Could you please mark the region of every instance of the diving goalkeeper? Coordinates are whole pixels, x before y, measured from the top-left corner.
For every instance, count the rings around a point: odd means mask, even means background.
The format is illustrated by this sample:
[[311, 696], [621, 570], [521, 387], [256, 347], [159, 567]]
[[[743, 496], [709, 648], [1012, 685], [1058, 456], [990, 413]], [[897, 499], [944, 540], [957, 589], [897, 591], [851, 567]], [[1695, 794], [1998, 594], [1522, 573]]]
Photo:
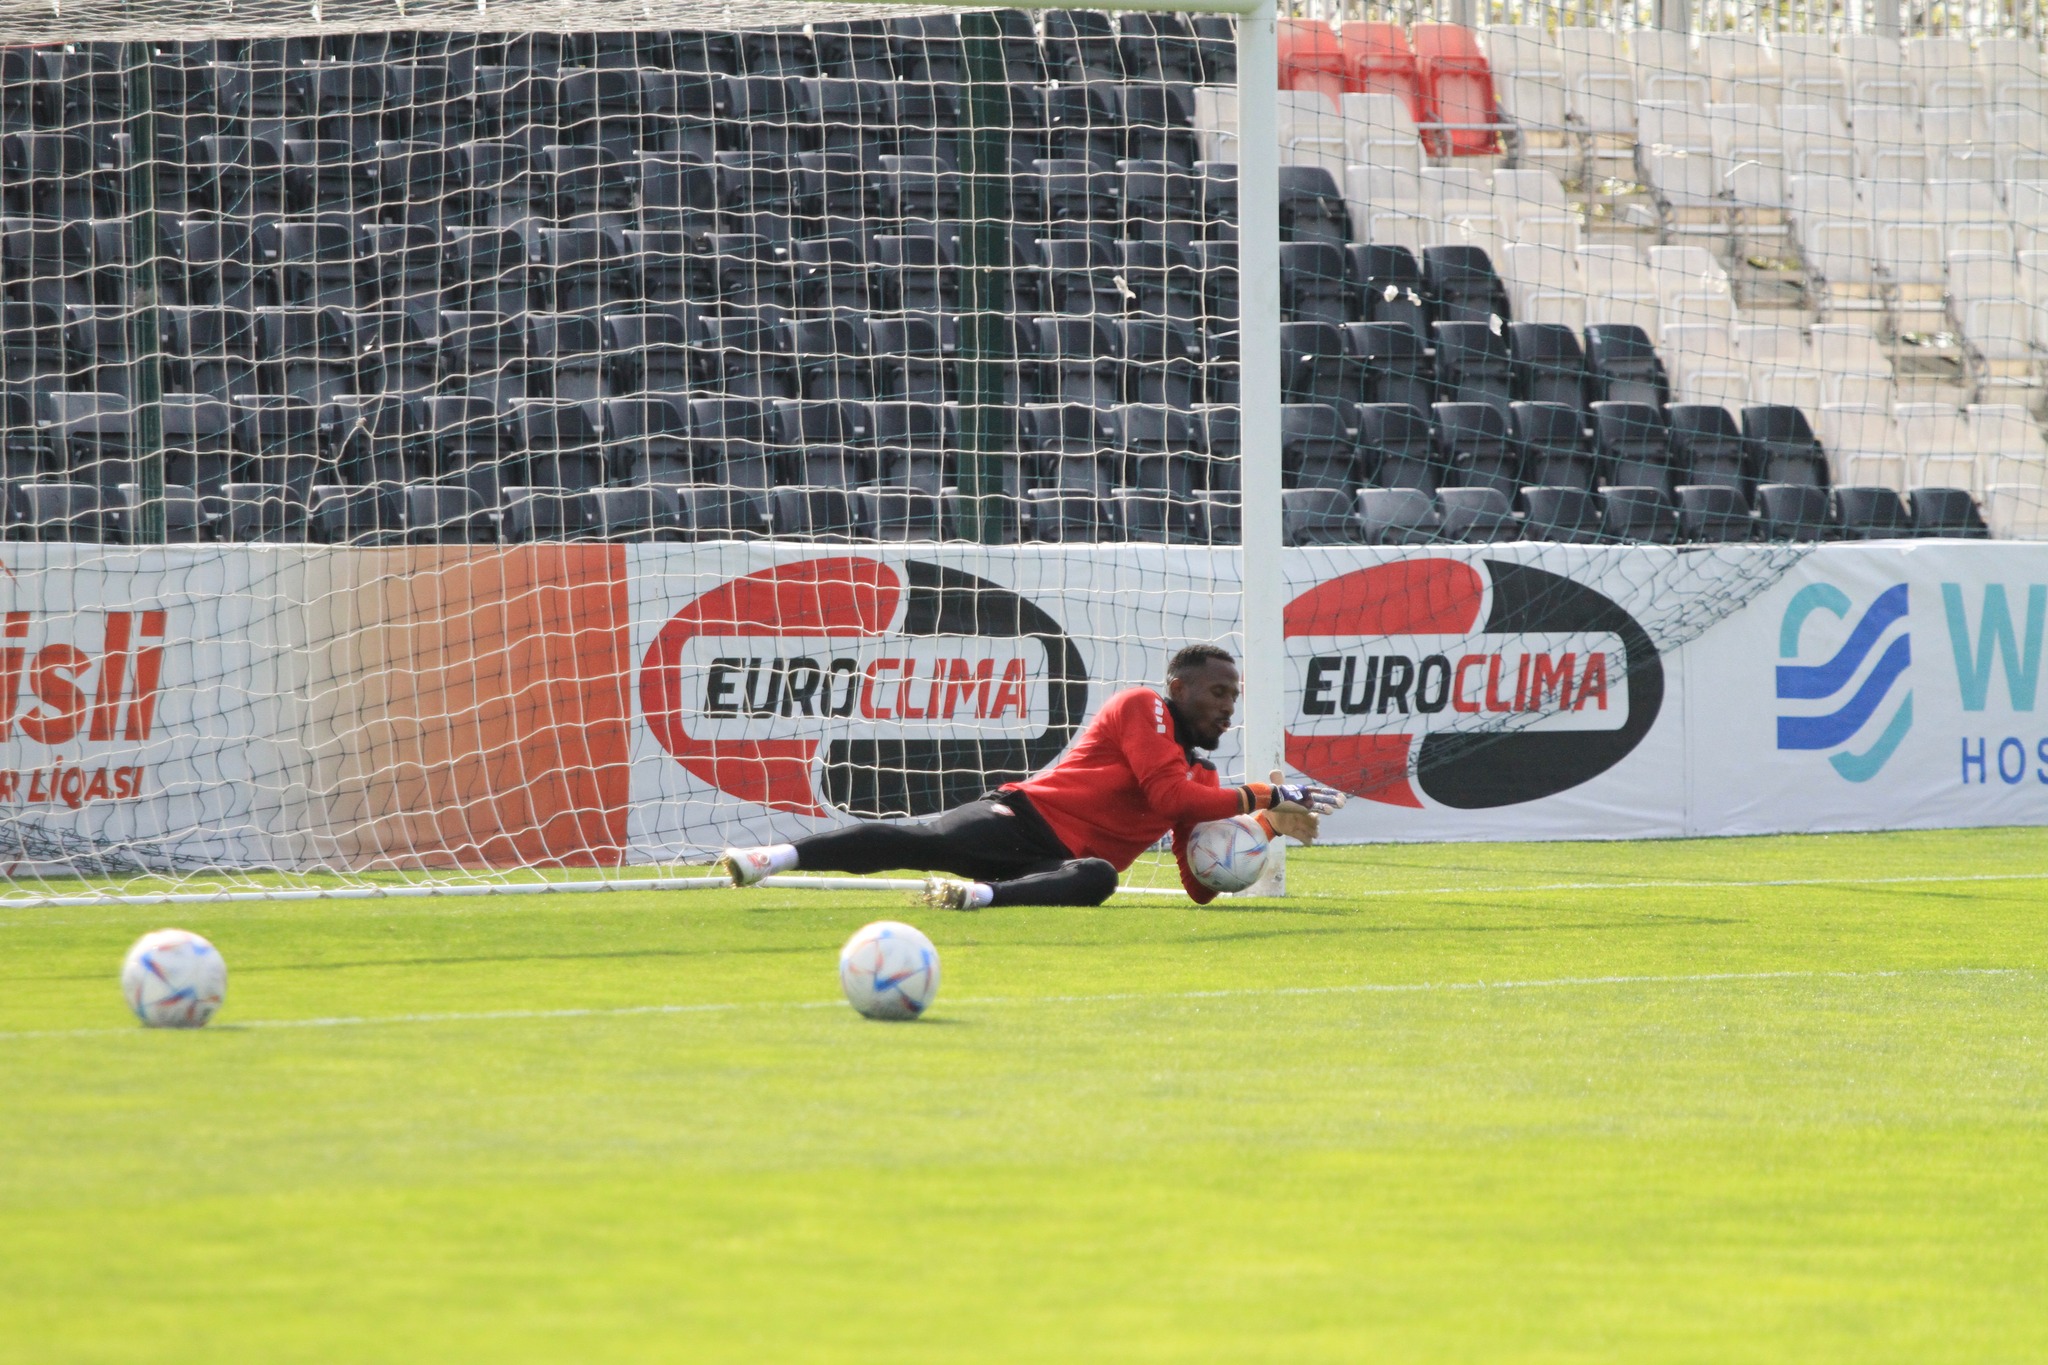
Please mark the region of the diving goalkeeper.
[[923, 899], [935, 907], [969, 910], [991, 905], [1099, 905], [1114, 892], [1120, 872], [1171, 829], [1182, 884], [1193, 901], [1205, 904], [1217, 894], [1191, 876], [1184, 854], [1190, 829], [1203, 822], [1254, 813], [1268, 832], [1312, 842], [1321, 816], [1343, 804], [1342, 794], [1311, 784], [1252, 783], [1224, 788], [1206, 757], [1229, 729], [1242, 686], [1232, 654], [1217, 646], [1203, 644], [1181, 648], [1169, 663], [1165, 694], [1136, 687], [1113, 696], [1090, 721], [1066, 755], [1047, 770], [926, 821], [868, 822], [780, 844], [723, 850], [718, 863], [736, 886], [754, 885], [769, 875], [797, 870], [869, 873], [904, 867], [948, 872], [957, 877], [928, 879]]

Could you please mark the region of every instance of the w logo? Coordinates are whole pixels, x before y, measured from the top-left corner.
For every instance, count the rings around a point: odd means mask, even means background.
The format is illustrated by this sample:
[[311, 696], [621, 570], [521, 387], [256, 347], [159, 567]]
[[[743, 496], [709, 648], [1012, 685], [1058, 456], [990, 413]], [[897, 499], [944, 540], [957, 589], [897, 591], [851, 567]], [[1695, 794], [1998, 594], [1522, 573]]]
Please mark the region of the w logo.
[[[1829, 641], [1840, 640], [1820, 663], [1781, 663], [1776, 670], [1776, 698], [1800, 714], [1781, 714], [1776, 721], [1778, 750], [1832, 750], [1829, 762], [1845, 780], [1864, 783], [1880, 771], [1912, 727], [1912, 695], [1909, 689], [1882, 720], [1892, 692], [1911, 663], [1907, 585], [1899, 584], [1882, 593], [1852, 626], [1847, 625], [1852, 604], [1849, 596], [1830, 584], [1812, 584], [1793, 596], [1780, 626], [1780, 659], [1795, 660], [1802, 658], [1802, 634], [1810, 616], [1825, 612], [1847, 627], [1846, 636], [1822, 623], [1812, 633], [1814, 655], [1830, 650]], [[1859, 753], [1848, 747], [1860, 737], [1866, 746]], [[1824, 710], [1800, 703], [1820, 703], [1832, 709]]]

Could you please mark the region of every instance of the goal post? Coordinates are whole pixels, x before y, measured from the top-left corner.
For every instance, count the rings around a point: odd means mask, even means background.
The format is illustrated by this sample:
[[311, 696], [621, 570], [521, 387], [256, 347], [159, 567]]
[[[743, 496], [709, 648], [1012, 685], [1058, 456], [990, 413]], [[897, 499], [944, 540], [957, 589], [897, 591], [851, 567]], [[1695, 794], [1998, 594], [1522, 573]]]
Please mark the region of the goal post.
[[[1281, 556], [1261, 552], [1261, 547], [1282, 545], [1281, 386], [1278, 157], [1239, 156], [1239, 233], [1243, 519], [1241, 561], [1244, 644], [1244, 761], [1247, 780], [1263, 781], [1270, 770], [1283, 766], [1286, 686]], [[1263, 0], [1238, 18], [1238, 113], [1242, 148], [1278, 147], [1276, 10], [1272, 0]]]

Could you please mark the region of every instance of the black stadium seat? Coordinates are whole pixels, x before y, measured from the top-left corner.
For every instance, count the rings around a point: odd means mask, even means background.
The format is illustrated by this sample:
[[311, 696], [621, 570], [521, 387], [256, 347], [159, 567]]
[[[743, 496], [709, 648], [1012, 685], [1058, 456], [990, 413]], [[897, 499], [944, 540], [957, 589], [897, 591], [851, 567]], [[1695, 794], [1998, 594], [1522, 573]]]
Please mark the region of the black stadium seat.
[[1601, 491], [1602, 539], [1617, 543], [1673, 544], [1678, 538], [1677, 513], [1671, 494], [1662, 486], [1609, 485]]
[[1829, 482], [1825, 453], [1800, 408], [1788, 405], [1752, 405], [1742, 410], [1742, 430], [1752, 449], [1752, 467], [1760, 483], [1803, 484], [1825, 489]]
[[483, 500], [474, 489], [461, 485], [439, 484], [416, 484], [404, 488], [401, 501], [405, 541], [412, 544], [461, 544], [486, 542], [494, 538]]
[[1353, 402], [1407, 404], [1425, 411], [1435, 398], [1422, 334], [1401, 322], [1356, 322], [1344, 328], [1345, 342], [1356, 374], [1348, 380], [1353, 389]]
[[1508, 348], [1512, 359], [1513, 393], [1515, 401], [1560, 404], [1575, 406], [1583, 402], [1585, 358], [1577, 336], [1569, 327], [1560, 324], [1523, 322], [1510, 324], [1507, 329]]
[[1185, 16], [1168, 13], [1127, 13], [1116, 16], [1120, 50], [1126, 79], [1135, 82], [1160, 80], [1199, 84], [1205, 82], [1204, 50]]
[[1283, 165], [1278, 168], [1280, 209], [1280, 235], [1283, 243], [1325, 242], [1341, 248], [1348, 241], [1350, 228], [1349, 212], [1340, 189], [1330, 171], [1322, 166]]
[[1671, 404], [1667, 410], [1675, 469], [1682, 484], [1717, 484], [1738, 490], [1747, 486], [1749, 447], [1732, 415], [1724, 407], [1714, 404]]
[[1440, 536], [1443, 540], [1459, 543], [1498, 543], [1520, 539], [1521, 528], [1513, 513], [1510, 497], [1499, 489], [1475, 487], [1440, 488], [1436, 497], [1441, 514]]
[[1357, 449], [1337, 407], [1318, 404], [1287, 404], [1282, 407], [1281, 457], [1283, 485], [1289, 488], [1333, 489], [1348, 493], [1359, 484]]
[[1349, 275], [1348, 258], [1340, 246], [1324, 241], [1285, 243], [1279, 250], [1282, 318], [1299, 322], [1323, 322], [1338, 326], [1351, 321], [1353, 290]]
[[[167, 483], [162, 488], [163, 544], [190, 544], [212, 539], [216, 515], [201, 498], [197, 490], [189, 486]], [[145, 501], [140, 484], [126, 483], [111, 489], [102, 489], [102, 523], [105, 536], [110, 542], [127, 544], [144, 543], [142, 529]]]
[[1520, 490], [1518, 501], [1523, 523], [1523, 537], [1530, 541], [1576, 543], [1595, 543], [1601, 536], [1602, 512], [1596, 496], [1582, 489], [1532, 486]]
[[1440, 480], [1440, 468], [1434, 454], [1433, 438], [1429, 422], [1421, 410], [1406, 404], [1365, 404], [1355, 408], [1358, 421], [1358, 447], [1365, 475], [1371, 483], [1390, 488], [1414, 488], [1434, 493]]
[[1904, 538], [1912, 534], [1911, 520], [1905, 505], [1897, 491], [1887, 487], [1855, 486], [1837, 486], [1829, 490], [1829, 520], [1835, 537], [1847, 540], [1870, 540]]
[[97, 485], [82, 483], [41, 482], [16, 485], [7, 491], [11, 501], [7, 511], [11, 538], [55, 542], [96, 542], [102, 539], [101, 492]]
[[1925, 537], [1986, 538], [1989, 533], [1974, 499], [1964, 488], [1914, 488], [1910, 495], [1913, 534]]
[[1045, 401], [1103, 407], [1113, 406], [1121, 400], [1123, 361], [1118, 349], [1119, 333], [1105, 320], [1089, 317], [1055, 316], [1034, 319], [1038, 340], [1039, 390]]
[[1491, 324], [1495, 318], [1504, 323], [1512, 318], [1506, 289], [1484, 249], [1468, 245], [1436, 245], [1423, 247], [1423, 292], [1428, 316], [1432, 322], [1465, 322]]
[[402, 537], [403, 510], [392, 489], [361, 485], [318, 484], [310, 487], [306, 522], [309, 537], [315, 542], [333, 545], [373, 546], [397, 543]]
[[1044, 22], [1044, 56], [1047, 76], [1054, 80], [1073, 82], [1121, 81], [1125, 78], [1121, 44], [1108, 15], [1092, 11], [1047, 11]]
[[1576, 406], [1517, 402], [1510, 405], [1510, 423], [1520, 457], [1522, 481], [1532, 484], [1592, 489], [1596, 479], [1596, 462], [1586, 447], [1582, 430], [1584, 418]]
[[1764, 483], [1757, 487], [1758, 534], [1762, 540], [1812, 542], [1828, 539], [1831, 530], [1829, 496], [1825, 488], [1810, 484]]
[[1626, 324], [1595, 324], [1586, 328], [1586, 405], [1602, 401], [1642, 403], [1661, 408], [1669, 399], [1669, 383], [1665, 370], [1647, 334], [1638, 327]]
[[1352, 381], [1354, 366], [1347, 352], [1345, 333], [1333, 324], [1318, 322], [1282, 323], [1280, 345], [1283, 401], [1292, 403], [1357, 401], [1359, 396]]
[[1750, 541], [1756, 532], [1756, 523], [1746, 499], [1737, 487], [1717, 484], [1682, 484], [1676, 490], [1680, 539], [1689, 543], [1721, 543]]
[[1350, 495], [1338, 488], [1302, 488], [1287, 490], [1282, 495], [1283, 544], [1294, 546], [1341, 545], [1358, 543], [1359, 532]]
[[1600, 463], [1600, 477], [1603, 484], [1625, 486], [1652, 486], [1669, 492], [1675, 484], [1669, 428], [1660, 410], [1647, 404], [1612, 402], [1593, 403], [1591, 411], [1595, 432], [1595, 447]]
[[1129, 319], [1115, 325], [1124, 359], [1124, 396], [1128, 401], [1191, 409], [1198, 397], [1203, 357], [1201, 335], [1185, 322], [1161, 318]]
[[1361, 489], [1357, 496], [1356, 525], [1358, 538], [1369, 545], [1411, 545], [1432, 543], [1439, 538], [1443, 520], [1435, 500], [1427, 493], [1415, 488], [1387, 489]]
[[1509, 496], [1520, 486], [1520, 458], [1512, 443], [1502, 407], [1486, 402], [1435, 403], [1432, 413], [1438, 462], [1446, 471], [1446, 481], [1460, 486], [1492, 488]]
[[1361, 317], [1366, 322], [1403, 324], [1419, 338], [1428, 334], [1423, 270], [1411, 251], [1401, 244], [1375, 244], [1356, 245], [1347, 249]]
[[1167, 160], [1127, 159], [1117, 162], [1122, 209], [1130, 225], [1154, 225], [1158, 240], [1168, 240], [1165, 234], [1169, 227], [1186, 227], [1195, 240], [1202, 235], [1202, 182], [1190, 163], [1182, 164]]
[[1205, 312], [1204, 292], [1197, 259], [1187, 247], [1167, 241], [1127, 241], [1119, 244], [1121, 275], [1130, 293], [1127, 310], [1135, 316], [1169, 318], [1194, 325], [1202, 322]]
[[1436, 360], [1436, 390], [1438, 401], [1450, 403], [1486, 403], [1499, 409], [1504, 419], [1508, 405], [1513, 400], [1512, 363], [1506, 340], [1500, 330], [1483, 322], [1443, 321], [1432, 326]]

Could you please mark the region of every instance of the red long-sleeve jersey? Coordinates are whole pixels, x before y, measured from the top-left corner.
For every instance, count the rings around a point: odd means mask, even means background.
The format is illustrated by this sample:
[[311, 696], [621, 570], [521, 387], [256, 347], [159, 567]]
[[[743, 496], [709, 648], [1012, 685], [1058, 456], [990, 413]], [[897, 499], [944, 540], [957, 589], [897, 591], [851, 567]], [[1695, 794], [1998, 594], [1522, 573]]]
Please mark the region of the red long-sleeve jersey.
[[1069, 751], [1052, 767], [1005, 790], [1021, 790], [1075, 858], [1103, 858], [1121, 871], [1171, 829], [1183, 887], [1197, 903], [1207, 903], [1217, 894], [1191, 876], [1184, 857], [1188, 833], [1196, 824], [1256, 811], [1268, 804], [1264, 784], [1224, 788], [1213, 766], [1195, 755], [1177, 739], [1175, 719], [1163, 696], [1143, 687], [1117, 693], [1095, 714]]

